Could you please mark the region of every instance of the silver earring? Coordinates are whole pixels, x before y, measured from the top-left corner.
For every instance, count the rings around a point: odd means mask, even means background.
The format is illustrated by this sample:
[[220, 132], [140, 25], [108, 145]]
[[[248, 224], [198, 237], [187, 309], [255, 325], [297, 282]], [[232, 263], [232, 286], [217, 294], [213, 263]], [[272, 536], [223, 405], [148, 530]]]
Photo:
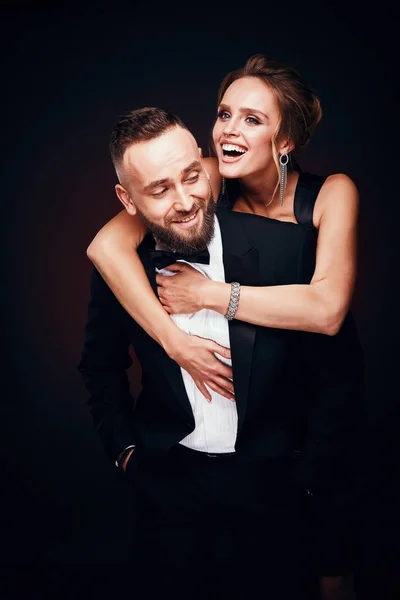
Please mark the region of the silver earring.
[[289, 161], [289, 157], [287, 153], [283, 153], [279, 158], [280, 168], [280, 206], [283, 206], [283, 201], [287, 183], [287, 165]]
[[225, 179], [226, 178], [222, 177], [222, 186], [221, 193], [223, 197], [225, 194], [226, 188], [226, 184]]

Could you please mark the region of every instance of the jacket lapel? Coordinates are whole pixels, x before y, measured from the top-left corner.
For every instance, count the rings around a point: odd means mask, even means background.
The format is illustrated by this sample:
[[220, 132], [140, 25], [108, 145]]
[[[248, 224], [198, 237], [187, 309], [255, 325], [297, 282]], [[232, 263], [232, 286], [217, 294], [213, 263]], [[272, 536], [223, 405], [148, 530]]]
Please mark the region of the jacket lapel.
[[[190, 423], [194, 428], [194, 418], [193, 413], [183, 380], [180, 367], [175, 361], [171, 359], [159, 344], [154, 342], [152, 345], [151, 357], [154, 362], [159, 365], [167, 378], [175, 395], [190, 418]], [[141, 259], [150, 283], [155, 294], [158, 298], [157, 290], [156, 275], [155, 268], [151, 260], [149, 251], [155, 248], [155, 243], [153, 235], [147, 234], [138, 249], [138, 253]], [[174, 405], [172, 410], [176, 411], [176, 405]]]
[[[223, 208], [219, 208], [217, 213], [221, 231], [223, 251], [223, 259], [225, 271], [225, 280], [228, 284], [236, 280], [242, 285], [254, 286], [259, 284], [258, 250], [251, 246], [243, 226], [243, 221], [238, 214]], [[238, 437], [244, 424], [250, 383], [253, 352], [256, 333], [256, 326], [234, 319], [229, 324], [233, 375], [238, 416]]]
[[[241, 285], [255, 286], [259, 284], [258, 250], [251, 245], [243, 225], [244, 222], [237, 213], [220, 207], [217, 213], [221, 231], [225, 277], [227, 284], [237, 280]], [[238, 416], [238, 437], [244, 424], [251, 376], [252, 359], [256, 333], [256, 326], [235, 319], [229, 322], [229, 327], [235, 394]], [[153, 358], [160, 365], [177, 397], [190, 418], [191, 422], [194, 426], [193, 412], [185, 388], [179, 365], [172, 360], [158, 344], [154, 344]], [[156, 273], [148, 251], [155, 248], [154, 238], [149, 234], [144, 239], [138, 250], [149, 280], [155, 294], [157, 295]]]

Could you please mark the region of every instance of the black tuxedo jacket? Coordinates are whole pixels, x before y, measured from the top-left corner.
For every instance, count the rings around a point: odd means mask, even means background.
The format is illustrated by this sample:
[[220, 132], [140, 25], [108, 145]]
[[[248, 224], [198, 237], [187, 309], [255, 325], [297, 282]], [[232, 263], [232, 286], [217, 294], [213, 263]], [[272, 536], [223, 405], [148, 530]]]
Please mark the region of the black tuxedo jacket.
[[[360, 419], [360, 396], [357, 382], [352, 381], [349, 369], [333, 361], [331, 370], [319, 335], [255, 326], [235, 319], [229, 323], [233, 373], [238, 420], [236, 449], [239, 459], [245, 461], [265, 459], [268, 465], [290, 465], [288, 473], [299, 486], [312, 489], [316, 498], [320, 497], [323, 515], [337, 528], [337, 516], [351, 494], [348, 470], [348, 457]], [[179, 367], [150, 336], [145, 333], [120, 305], [98, 272], [93, 271], [84, 346], [79, 369], [90, 395], [89, 406], [106, 451], [112, 462], [127, 445], [136, 444], [138, 453], [155, 455], [166, 452], [194, 429], [194, 419]], [[255, 286], [308, 283], [313, 275], [315, 256], [315, 240], [309, 228], [219, 208], [217, 215], [221, 230], [226, 281]], [[135, 403], [130, 394], [127, 370], [132, 363], [129, 350], [131, 344], [142, 368], [142, 390]], [[155, 246], [153, 238], [149, 234], [140, 246], [139, 253], [154, 291], [156, 291], [155, 272], [148, 251]], [[312, 260], [304, 261], [304, 256], [311, 256]]]

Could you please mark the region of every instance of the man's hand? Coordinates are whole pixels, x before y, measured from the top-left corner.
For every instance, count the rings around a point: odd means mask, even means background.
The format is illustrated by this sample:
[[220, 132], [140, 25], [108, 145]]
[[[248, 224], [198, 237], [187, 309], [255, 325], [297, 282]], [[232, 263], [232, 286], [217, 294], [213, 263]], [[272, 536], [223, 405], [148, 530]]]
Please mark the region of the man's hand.
[[234, 393], [232, 368], [224, 363], [215, 356], [216, 354], [225, 359], [231, 359], [231, 353], [229, 349], [222, 346], [213, 341], [194, 336], [184, 334], [175, 339], [173, 348], [166, 350], [170, 357], [178, 363], [180, 367], [186, 370], [193, 379], [197, 387], [209, 402], [211, 402], [211, 395], [206, 385], [212, 390], [229, 399], [234, 401], [235, 398]]
[[325, 577], [320, 578], [321, 600], [356, 600], [353, 576], [351, 575], [345, 575], [347, 576]]

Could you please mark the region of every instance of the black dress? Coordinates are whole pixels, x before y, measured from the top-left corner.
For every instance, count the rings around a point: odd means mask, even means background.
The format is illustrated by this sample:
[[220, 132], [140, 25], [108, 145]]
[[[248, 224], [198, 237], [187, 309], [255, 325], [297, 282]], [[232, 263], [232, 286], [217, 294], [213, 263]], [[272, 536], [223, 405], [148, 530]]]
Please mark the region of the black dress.
[[[354, 569], [355, 554], [358, 526], [357, 515], [361, 505], [363, 484], [361, 443], [364, 423], [364, 366], [363, 353], [354, 319], [349, 310], [339, 332], [335, 336], [297, 331], [284, 332], [290, 341], [291, 357], [288, 375], [296, 381], [296, 394], [299, 404], [299, 419], [306, 414], [303, 433], [299, 438], [298, 457], [293, 475], [298, 485], [310, 489], [314, 507], [315, 529], [309, 534], [315, 536], [316, 559], [321, 573], [335, 575]], [[309, 284], [315, 271], [318, 231], [313, 224], [313, 214], [315, 202], [326, 177], [300, 171], [294, 199], [294, 212], [297, 223], [282, 221], [252, 214], [233, 211], [236, 219], [241, 219], [249, 235], [259, 239], [260, 229], [265, 228], [265, 236], [269, 237], [269, 260], [259, 264], [259, 279], [255, 285]], [[230, 210], [239, 194], [238, 182], [229, 180], [224, 195], [219, 198], [218, 206], [220, 211]]]
[[[294, 199], [294, 212], [297, 223], [282, 221], [249, 213], [235, 213], [240, 219], [249, 221], [255, 232], [267, 222], [266, 235], [271, 236], [271, 221], [274, 225], [274, 248], [270, 259], [276, 263], [272, 278], [270, 266], [265, 265], [265, 276], [263, 281], [263, 265], [260, 265], [260, 275], [261, 285], [309, 284], [315, 271], [318, 231], [313, 224], [313, 212], [317, 197], [326, 177], [300, 171]], [[364, 369], [363, 354], [353, 316], [349, 311], [339, 332], [334, 336], [308, 333], [303, 336], [298, 332], [300, 336], [310, 341], [316, 353], [316, 367], [322, 377], [325, 371], [324, 363], [329, 365], [328, 371], [336, 383], [340, 381], [357, 390], [362, 392]], [[236, 180], [228, 182], [226, 193], [219, 200], [219, 206], [222, 210], [232, 208], [239, 191]], [[293, 268], [289, 270], [289, 264], [296, 262], [296, 278], [289, 282], [288, 277], [293, 277]]]

